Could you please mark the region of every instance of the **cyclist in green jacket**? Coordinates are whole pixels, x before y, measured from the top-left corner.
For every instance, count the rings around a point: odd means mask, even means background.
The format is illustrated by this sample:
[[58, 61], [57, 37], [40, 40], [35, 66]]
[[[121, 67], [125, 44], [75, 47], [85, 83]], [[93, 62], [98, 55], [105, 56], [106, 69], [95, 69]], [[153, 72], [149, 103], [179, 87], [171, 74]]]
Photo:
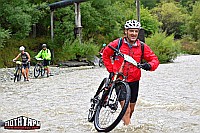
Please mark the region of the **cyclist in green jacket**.
[[43, 65], [45, 69], [47, 72], [47, 77], [49, 77], [50, 69], [49, 67], [51, 59], [51, 52], [48, 48], [47, 50], [47, 45], [46, 44], [42, 44], [42, 50], [35, 56], [36, 60], [38, 58], [42, 58], [43, 60]]

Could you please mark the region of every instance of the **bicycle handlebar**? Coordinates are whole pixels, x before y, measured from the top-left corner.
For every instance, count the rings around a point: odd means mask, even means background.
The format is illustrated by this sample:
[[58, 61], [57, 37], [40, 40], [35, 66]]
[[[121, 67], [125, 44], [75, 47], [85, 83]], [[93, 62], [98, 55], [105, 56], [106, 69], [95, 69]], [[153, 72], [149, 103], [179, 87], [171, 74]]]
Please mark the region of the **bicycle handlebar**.
[[41, 58], [34, 58], [38, 61], [43, 61], [43, 59]]
[[117, 54], [123, 57], [124, 57], [124, 54], [123, 54], [118, 50], [110, 45], [108, 45], [108, 47], [115, 51], [116, 53], [117, 51]]
[[137, 62], [130, 56], [122, 53], [118, 50], [110, 45], [108, 45], [108, 47], [115, 51], [117, 54], [123, 57], [125, 61], [129, 62], [139, 68], [139, 69], [142, 68], [141, 64]]
[[16, 61], [14, 59], [13, 62], [19, 65], [24, 65], [30, 63], [28, 62]]

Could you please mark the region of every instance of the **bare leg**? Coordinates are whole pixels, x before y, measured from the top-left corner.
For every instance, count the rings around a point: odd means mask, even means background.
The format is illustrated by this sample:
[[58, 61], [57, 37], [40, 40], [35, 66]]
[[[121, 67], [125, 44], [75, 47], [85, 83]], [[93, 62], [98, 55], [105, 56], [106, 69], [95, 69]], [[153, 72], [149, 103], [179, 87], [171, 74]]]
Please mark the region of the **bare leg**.
[[29, 78], [29, 76], [28, 78], [29, 72], [29, 68], [26, 68], [26, 78], [28, 82]]
[[50, 70], [48, 65], [45, 69], [47, 72], [47, 77], [49, 77]]
[[134, 111], [136, 103], [130, 103], [130, 119]]
[[50, 71], [49, 67], [47, 67], [47, 73], [49, 76]]
[[26, 69], [22, 68], [22, 74], [24, 78], [26, 77], [25, 74], [25, 70]]
[[[131, 111], [130, 106], [130, 102], [125, 113], [122, 119], [124, 121], [124, 125], [129, 125], [130, 123], [130, 113]], [[124, 101], [120, 102], [121, 106], [122, 108], [124, 105]]]

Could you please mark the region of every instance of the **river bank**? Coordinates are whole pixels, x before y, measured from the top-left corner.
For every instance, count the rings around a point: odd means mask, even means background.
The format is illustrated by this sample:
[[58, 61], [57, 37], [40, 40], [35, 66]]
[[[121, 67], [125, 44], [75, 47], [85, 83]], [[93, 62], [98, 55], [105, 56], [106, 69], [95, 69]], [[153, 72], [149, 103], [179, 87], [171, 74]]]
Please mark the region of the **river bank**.
[[[51, 74], [52, 76], [62, 74], [60, 73], [75, 71], [75, 70], [90, 69], [96, 67], [94, 66], [84, 66], [68, 67], [62, 67], [50, 66]], [[0, 83], [3, 82], [10, 82], [12, 81], [14, 77], [14, 73], [15, 69], [13, 68], [1, 68], [0, 71]], [[31, 79], [35, 79], [34, 74], [34, 66], [31, 66], [29, 70], [29, 78]], [[43, 76], [46, 77], [46, 76], [47, 75]]]

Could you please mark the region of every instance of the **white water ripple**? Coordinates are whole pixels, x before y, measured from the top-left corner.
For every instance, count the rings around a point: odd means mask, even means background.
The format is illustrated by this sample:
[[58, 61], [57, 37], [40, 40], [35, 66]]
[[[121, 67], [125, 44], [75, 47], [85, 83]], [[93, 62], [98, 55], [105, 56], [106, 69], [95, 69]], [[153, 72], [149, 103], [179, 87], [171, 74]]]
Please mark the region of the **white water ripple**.
[[[21, 116], [26, 116], [41, 121], [41, 129], [27, 132], [36, 132], [45, 133], [49, 132], [56, 133], [56, 132], [63, 133], [88, 133], [97, 132], [94, 127], [93, 123], [88, 123], [87, 118], [88, 110], [90, 106], [89, 100], [94, 94], [98, 86], [103, 78], [109, 75], [105, 68], [96, 67], [92, 69], [76, 70], [68, 70], [68, 68], [56, 69], [58, 74], [55, 75], [48, 78], [41, 78], [37, 79], [31, 78], [29, 82], [22, 82], [13, 83], [13, 81], [6, 80], [1, 81], [0, 90], [0, 102], [1, 100], [0, 109], [0, 120], [4, 121]], [[200, 81], [200, 75], [199, 71], [200, 67], [200, 55], [189, 55], [187, 56], [180, 56], [173, 63], [165, 64], [161, 64], [155, 72], [147, 72], [142, 69], [142, 77], [140, 83], [140, 87], [138, 100], [135, 111], [131, 120], [131, 125], [125, 126], [121, 123], [111, 132], [116, 133], [177, 133], [199, 133], [200, 129]], [[15, 132], [21, 132], [25, 133], [28, 131], [11, 131], [0, 128], [0, 133]], [[1, 72], [6, 70], [3, 68]]]

